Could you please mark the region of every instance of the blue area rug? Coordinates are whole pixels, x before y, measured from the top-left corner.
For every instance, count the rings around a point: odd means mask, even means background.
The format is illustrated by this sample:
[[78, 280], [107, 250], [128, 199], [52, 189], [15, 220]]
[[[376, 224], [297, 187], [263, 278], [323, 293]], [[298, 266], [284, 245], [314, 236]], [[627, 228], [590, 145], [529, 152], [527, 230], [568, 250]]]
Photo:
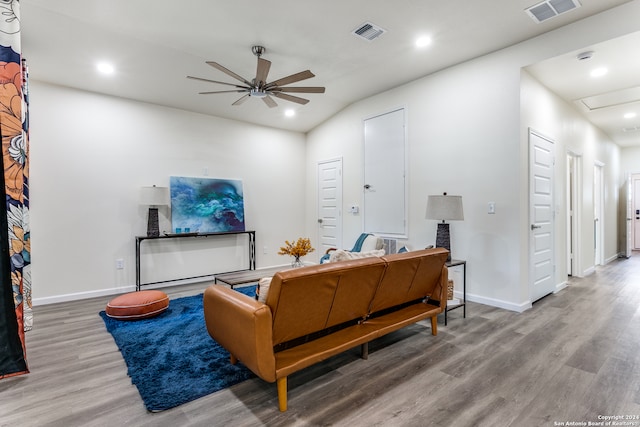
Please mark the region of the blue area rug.
[[[122, 321], [109, 318], [103, 310], [99, 313], [121, 352], [128, 368], [128, 374], [143, 400], [147, 410], [154, 412], [162, 411], [188, 402], [256, 376], [241, 364], [231, 365], [229, 359], [229, 353], [210, 337], [206, 329], [203, 312], [203, 294], [198, 295], [171, 300], [168, 309], [162, 314], [154, 318], [135, 321]], [[255, 296], [255, 286], [235, 289], [250, 296]]]

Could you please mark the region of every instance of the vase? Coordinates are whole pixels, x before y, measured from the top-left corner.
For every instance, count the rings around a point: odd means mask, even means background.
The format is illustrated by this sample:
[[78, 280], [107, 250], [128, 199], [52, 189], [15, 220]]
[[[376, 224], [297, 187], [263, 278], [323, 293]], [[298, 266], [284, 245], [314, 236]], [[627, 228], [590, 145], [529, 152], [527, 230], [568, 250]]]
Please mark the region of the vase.
[[303, 267], [303, 264], [300, 258], [300, 256], [294, 256], [293, 260], [291, 264], [292, 268], [296, 268]]

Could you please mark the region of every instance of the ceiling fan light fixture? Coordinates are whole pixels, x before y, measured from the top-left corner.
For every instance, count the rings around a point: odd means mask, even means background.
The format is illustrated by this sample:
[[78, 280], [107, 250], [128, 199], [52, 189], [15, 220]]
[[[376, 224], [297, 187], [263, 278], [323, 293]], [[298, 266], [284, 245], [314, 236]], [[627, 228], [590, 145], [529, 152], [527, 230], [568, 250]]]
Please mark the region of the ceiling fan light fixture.
[[252, 88], [249, 93], [251, 97], [263, 98], [268, 95], [267, 94], [265, 91], [258, 88]]

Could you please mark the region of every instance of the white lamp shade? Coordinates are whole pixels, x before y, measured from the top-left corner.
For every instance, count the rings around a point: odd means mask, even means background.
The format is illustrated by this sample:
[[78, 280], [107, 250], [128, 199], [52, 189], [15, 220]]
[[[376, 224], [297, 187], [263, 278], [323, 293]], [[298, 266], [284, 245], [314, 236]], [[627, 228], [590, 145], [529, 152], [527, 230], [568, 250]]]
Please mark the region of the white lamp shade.
[[169, 205], [169, 189], [165, 187], [147, 186], [145, 187], [141, 187], [140, 196], [140, 205], [156, 206]]
[[441, 195], [429, 195], [427, 200], [426, 219], [441, 220], [464, 220], [463, 211], [462, 198], [461, 196]]

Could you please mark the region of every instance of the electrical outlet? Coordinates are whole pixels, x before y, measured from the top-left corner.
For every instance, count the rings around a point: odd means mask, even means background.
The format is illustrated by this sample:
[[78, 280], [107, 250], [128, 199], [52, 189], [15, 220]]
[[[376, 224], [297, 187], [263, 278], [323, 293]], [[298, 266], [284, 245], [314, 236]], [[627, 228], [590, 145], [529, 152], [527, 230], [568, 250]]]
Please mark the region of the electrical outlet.
[[263, 254], [268, 254], [268, 248], [267, 246], [263, 246]]
[[116, 262], [116, 269], [120, 270], [124, 269], [124, 260], [122, 259], [116, 259], [115, 264]]

